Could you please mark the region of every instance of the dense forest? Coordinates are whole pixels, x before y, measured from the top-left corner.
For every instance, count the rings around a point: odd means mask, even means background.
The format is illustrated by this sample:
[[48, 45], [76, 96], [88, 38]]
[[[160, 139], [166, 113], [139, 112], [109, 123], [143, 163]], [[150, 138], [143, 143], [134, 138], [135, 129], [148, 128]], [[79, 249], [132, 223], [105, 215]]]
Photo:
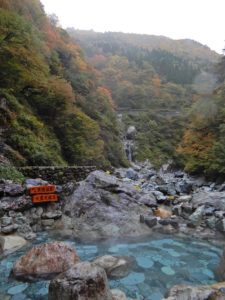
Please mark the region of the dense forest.
[[[222, 162], [224, 158], [223, 145], [224, 141], [223, 134], [223, 103], [222, 90], [218, 87], [217, 76], [222, 84], [224, 80], [223, 76], [224, 72], [223, 67], [224, 63], [218, 65], [219, 55], [197, 42], [189, 40], [179, 40], [175, 41], [167, 38], [133, 34], [113, 33], [98, 33], [91, 31], [84, 31], [71, 29], [67, 30], [82, 47], [91, 64], [99, 71], [101, 84], [105, 85], [112, 91], [112, 95], [118, 107], [128, 111], [123, 120], [128, 125], [135, 125], [137, 129], [135, 159], [140, 160], [149, 159], [157, 167], [172, 158], [176, 165], [184, 167], [191, 172], [204, 172], [209, 173], [220, 172], [224, 173]], [[131, 114], [132, 109], [143, 109], [139, 114]]]
[[59, 27], [55, 15], [47, 17], [39, 0], [0, 0], [0, 7], [0, 104], [1, 152], [16, 165], [32, 165], [95, 164], [103, 166], [112, 165], [122, 165], [126, 164], [119, 137], [114, 106], [110, 91], [104, 86], [99, 85], [97, 71], [86, 62], [80, 46], [73, 42], [66, 31]]

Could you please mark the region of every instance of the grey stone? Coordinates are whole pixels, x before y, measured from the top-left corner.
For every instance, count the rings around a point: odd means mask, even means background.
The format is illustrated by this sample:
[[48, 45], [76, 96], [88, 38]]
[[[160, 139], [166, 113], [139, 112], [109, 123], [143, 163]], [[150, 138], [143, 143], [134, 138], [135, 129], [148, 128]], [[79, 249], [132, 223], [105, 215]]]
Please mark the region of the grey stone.
[[167, 197], [163, 195], [163, 193], [159, 191], [153, 191], [153, 193], [157, 200], [157, 203], [162, 204], [160, 203], [164, 203], [167, 199]]
[[1, 226], [4, 227], [11, 225], [13, 221], [12, 217], [9, 217], [5, 216], [1, 218]]
[[126, 171], [126, 175], [125, 176], [130, 179], [133, 180], [137, 180], [139, 176], [138, 177], [138, 172], [135, 171], [131, 168], [130, 168]]
[[216, 228], [216, 224], [217, 220], [214, 216], [211, 217], [206, 219], [205, 222], [206, 224], [209, 228], [214, 230]]
[[179, 171], [178, 171], [174, 173], [174, 177], [177, 178], [183, 178], [185, 174], [183, 173], [185, 172]]
[[28, 232], [24, 234], [23, 235], [26, 240], [32, 240], [36, 238], [36, 234], [35, 233], [31, 231], [32, 232]]
[[10, 211], [8, 212], [9, 216], [10, 217], [14, 218], [16, 216], [16, 212], [14, 211]]
[[57, 185], [56, 188], [56, 192], [59, 194], [63, 192], [63, 187], [61, 185]]
[[42, 225], [45, 226], [52, 226], [54, 223], [54, 219], [43, 219], [41, 222]]
[[5, 234], [13, 233], [13, 232], [17, 230], [18, 226], [19, 225], [14, 224], [4, 227], [1, 228], [1, 232]]
[[205, 207], [203, 206], [205, 205], [198, 207], [193, 214], [189, 216], [189, 221], [195, 226], [201, 225], [199, 224], [201, 223], [204, 212]]
[[161, 192], [167, 195], [174, 195], [178, 194], [176, 192], [174, 183], [167, 183], [167, 184], [159, 186], [158, 189]]
[[191, 195], [182, 195], [184, 196], [180, 196], [177, 200], [179, 202], [187, 202], [191, 201], [192, 197]]
[[40, 224], [36, 224], [32, 226], [32, 229], [34, 233], [39, 232], [43, 229], [42, 228]]
[[129, 257], [121, 256], [103, 255], [105, 256], [98, 257], [92, 261], [92, 263], [104, 269], [106, 273], [108, 278], [111, 278], [116, 279], [125, 277], [130, 273], [132, 264], [133, 262]]
[[31, 227], [29, 226], [31, 225], [29, 225], [25, 223], [26, 224], [19, 225], [17, 230], [18, 234], [19, 234], [23, 237], [28, 240], [30, 239], [34, 239], [32, 238], [36, 237], [36, 234], [34, 234]]
[[194, 207], [196, 208], [199, 206], [204, 205], [211, 206], [219, 210], [224, 211], [225, 211], [225, 192], [208, 192], [202, 191], [193, 195], [193, 197], [192, 202]]
[[114, 188], [119, 186], [118, 181], [118, 180], [115, 176], [109, 175], [102, 171], [95, 171], [91, 173], [90, 173], [86, 180], [88, 182], [94, 186], [94, 187], [106, 189]]
[[40, 206], [36, 208], [36, 213], [38, 217], [41, 217], [43, 213], [44, 209], [43, 211], [43, 208]]
[[4, 189], [6, 196], [10, 196], [12, 197], [19, 196], [23, 194], [24, 194], [25, 190], [25, 189], [22, 185], [18, 184], [10, 183], [12, 184], [6, 184]]
[[158, 223], [164, 226], [170, 225], [174, 228], [177, 229], [179, 226], [179, 221], [175, 219], [171, 218], [166, 218], [168, 219], [162, 219], [158, 220]]
[[111, 289], [112, 297], [113, 295], [113, 300], [127, 300], [127, 298], [125, 294], [125, 293], [117, 289]]
[[0, 249], [1, 249], [0, 253], [6, 251], [11, 253], [18, 250], [19, 249], [26, 245], [26, 243], [27, 243], [25, 239], [19, 236], [15, 235], [8, 235], [6, 236], [0, 236]]
[[213, 207], [206, 207], [204, 211], [204, 215], [208, 217], [208, 216], [212, 216], [214, 214], [215, 208]]
[[149, 227], [151, 228], [155, 226], [156, 224], [157, 226], [157, 218], [156, 217], [146, 216], [145, 219], [145, 224]]
[[155, 207], [157, 206], [157, 202], [155, 197], [153, 193], [149, 192], [148, 194], [145, 194], [141, 196], [138, 200], [138, 202], [145, 205], [149, 207]]
[[98, 188], [95, 181], [92, 177], [97, 175], [92, 173], [88, 179], [82, 182], [72, 195], [65, 198], [64, 213], [72, 219], [74, 231], [73, 232], [76, 237], [83, 239], [88, 239], [107, 238], [127, 236], [137, 236], [150, 233], [147, 227], [140, 223], [140, 215], [146, 215], [146, 208], [144, 205], [140, 205], [136, 196], [140, 196], [140, 192], [134, 190], [129, 185], [122, 182], [117, 179], [116, 180], [107, 177], [111, 177], [112, 176], [106, 174], [107, 176], [106, 182], [102, 184], [97, 181]]
[[187, 194], [191, 193], [193, 189], [193, 184], [192, 182], [188, 182], [188, 181], [183, 180], [179, 182], [176, 185], [176, 190], [177, 192], [183, 194], [181, 193]]
[[32, 197], [26, 196], [22, 196], [20, 197], [4, 197], [0, 199], [0, 210], [7, 212], [12, 211], [23, 211], [28, 209], [32, 207], [33, 205], [31, 198]]
[[182, 212], [182, 208], [181, 204], [179, 205], [175, 205], [172, 209], [172, 213], [178, 216], [180, 216]]
[[62, 214], [62, 212], [60, 211], [53, 211], [51, 212], [43, 213], [42, 215], [42, 219], [52, 219], [56, 220], [60, 218], [61, 218]]
[[225, 183], [221, 185], [218, 190], [220, 192], [224, 192], [225, 190]]
[[28, 219], [27, 221], [26, 217], [22, 216], [16, 216], [14, 220], [16, 224], [21, 225], [28, 223]]
[[183, 212], [188, 214], [192, 214], [193, 210], [193, 209], [191, 204], [185, 204], [187, 203], [183, 204], [182, 205], [182, 210]]
[[79, 263], [67, 271], [58, 276], [51, 281], [49, 288], [49, 300], [86, 300], [113, 300], [112, 295], [108, 287], [107, 277], [105, 271], [101, 268], [95, 265], [88, 262]]
[[225, 218], [221, 219], [220, 220], [216, 222], [216, 229], [222, 232], [225, 232]]
[[48, 182], [40, 178], [32, 179], [30, 178], [25, 180], [25, 184], [26, 188], [29, 188], [33, 186], [45, 185], [49, 183]]
[[223, 211], [215, 211], [214, 213], [215, 217], [219, 218], [223, 218], [225, 216], [225, 212]]
[[140, 223], [145, 223], [145, 216], [144, 215], [140, 215]]
[[168, 294], [168, 298], [161, 299], [164, 300], [221, 300], [225, 299], [225, 294], [222, 289], [225, 285], [224, 283], [219, 283], [211, 286], [194, 286], [178, 285], [171, 288]]

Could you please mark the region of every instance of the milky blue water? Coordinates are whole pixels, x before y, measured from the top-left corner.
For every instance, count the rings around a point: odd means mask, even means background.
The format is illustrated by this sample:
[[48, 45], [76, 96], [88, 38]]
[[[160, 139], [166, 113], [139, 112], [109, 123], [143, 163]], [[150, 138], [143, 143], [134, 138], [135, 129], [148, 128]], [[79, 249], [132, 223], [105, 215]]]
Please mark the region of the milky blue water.
[[[222, 248], [214, 245], [207, 242], [170, 237], [166, 236], [159, 236], [155, 237], [147, 237], [141, 241], [106, 241], [96, 244], [92, 243], [82, 244], [76, 241], [65, 240], [75, 247], [82, 260], [89, 260], [97, 256], [106, 254], [117, 255], [125, 255], [134, 258], [134, 264], [128, 276], [119, 280], [110, 280], [110, 287], [119, 289], [123, 291], [131, 298], [141, 300], [158, 300], [162, 299], [166, 291], [175, 284], [189, 284], [193, 285], [206, 284], [210, 284], [216, 281], [214, 271], [219, 262], [219, 259], [222, 253]], [[25, 253], [31, 247], [26, 247], [0, 260], [0, 300], [47, 300], [48, 287], [49, 281], [42, 281], [34, 283], [23, 283], [8, 278], [14, 262], [19, 257]], [[39, 244], [54, 239], [46, 234], [42, 234], [36, 239], [35, 244]]]

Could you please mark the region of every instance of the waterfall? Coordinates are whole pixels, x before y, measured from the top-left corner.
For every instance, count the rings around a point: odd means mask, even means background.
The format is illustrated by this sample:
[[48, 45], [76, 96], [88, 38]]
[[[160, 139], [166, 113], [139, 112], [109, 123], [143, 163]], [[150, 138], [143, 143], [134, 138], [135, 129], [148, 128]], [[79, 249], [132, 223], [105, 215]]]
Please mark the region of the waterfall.
[[130, 140], [125, 139], [124, 143], [124, 147], [126, 155], [129, 161], [132, 162], [133, 160], [133, 152], [132, 150], [133, 146], [133, 142]]
[[136, 129], [135, 126], [130, 125], [127, 129], [125, 128], [126, 126], [123, 122], [123, 116], [121, 113], [117, 115], [117, 118], [119, 125], [120, 123], [121, 133], [121, 137], [123, 141], [124, 149], [124, 151], [128, 160], [131, 162], [133, 162], [134, 157], [133, 153], [134, 147], [134, 141], [136, 133]]

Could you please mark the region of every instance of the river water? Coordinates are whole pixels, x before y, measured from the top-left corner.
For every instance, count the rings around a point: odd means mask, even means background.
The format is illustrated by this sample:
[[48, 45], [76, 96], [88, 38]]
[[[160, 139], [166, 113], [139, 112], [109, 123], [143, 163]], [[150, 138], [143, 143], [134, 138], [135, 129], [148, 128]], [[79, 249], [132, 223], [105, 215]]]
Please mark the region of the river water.
[[[157, 235], [155, 236], [147, 237], [143, 240], [104, 241], [96, 243], [80, 243], [73, 240], [64, 240], [74, 246], [82, 260], [89, 260], [97, 256], [108, 254], [115, 255], [125, 255], [134, 258], [134, 263], [130, 274], [126, 277], [119, 280], [110, 280], [110, 287], [120, 289], [126, 293], [128, 297], [143, 300], [158, 300], [162, 299], [166, 291], [175, 284], [189, 284], [193, 285], [206, 284], [210, 284], [216, 281], [214, 271], [219, 262], [222, 251], [221, 247], [206, 242], [188, 239], [184, 239], [168, 236]], [[0, 300], [10, 300], [47, 300], [48, 289], [49, 281], [41, 281], [34, 283], [24, 283], [9, 279], [9, 274], [16, 259], [25, 253], [32, 246], [27, 246], [0, 260]], [[35, 241], [35, 244], [56, 240], [63, 240], [57, 236], [50, 236], [46, 234], [40, 234]]]

